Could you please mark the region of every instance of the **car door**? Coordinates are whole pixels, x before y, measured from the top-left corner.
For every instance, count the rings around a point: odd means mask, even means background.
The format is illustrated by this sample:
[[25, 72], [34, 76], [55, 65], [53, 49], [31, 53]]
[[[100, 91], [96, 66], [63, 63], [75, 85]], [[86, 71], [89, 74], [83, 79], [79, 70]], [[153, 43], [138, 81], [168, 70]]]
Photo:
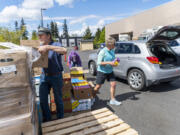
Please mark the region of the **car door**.
[[127, 77], [126, 76], [126, 71], [125, 73], [128, 63], [130, 63], [133, 59], [133, 55], [132, 55], [134, 50], [133, 45], [132, 43], [116, 43], [115, 52], [115, 54], [116, 58], [120, 58], [120, 64], [116, 67], [114, 67], [114, 71], [117, 76], [121, 78]]

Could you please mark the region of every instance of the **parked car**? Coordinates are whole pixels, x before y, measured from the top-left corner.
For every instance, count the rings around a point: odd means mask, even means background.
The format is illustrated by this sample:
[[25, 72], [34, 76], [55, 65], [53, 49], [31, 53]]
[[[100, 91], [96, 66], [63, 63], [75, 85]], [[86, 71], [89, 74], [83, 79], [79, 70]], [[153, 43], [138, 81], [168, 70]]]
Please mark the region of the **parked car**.
[[[160, 29], [150, 40], [146, 41], [135, 41], [121, 42], [117, 42], [115, 46], [115, 56], [119, 58], [120, 58], [120, 65], [114, 68], [114, 72], [117, 77], [124, 79], [126, 79], [131, 88], [137, 90], [142, 90], [151, 85], [156, 84], [163, 82], [170, 82], [175, 80], [176, 79], [180, 78], [180, 59], [178, 55], [169, 47], [169, 42], [175, 40], [180, 37], [180, 26], [168, 26]], [[89, 61], [88, 65], [90, 70], [90, 73], [94, 75], [96, 74], [97, 64], [96, 65], [97, 57], [98, 53], [94, 53], [89, 56]]]

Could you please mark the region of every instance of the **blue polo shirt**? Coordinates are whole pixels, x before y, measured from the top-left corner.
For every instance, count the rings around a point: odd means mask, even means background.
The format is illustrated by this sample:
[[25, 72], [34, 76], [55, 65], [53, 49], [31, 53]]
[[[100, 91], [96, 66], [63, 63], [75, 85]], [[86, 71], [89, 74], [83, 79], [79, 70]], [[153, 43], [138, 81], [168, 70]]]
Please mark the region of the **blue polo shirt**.
[[110, 50], [106, 47], [105, 47], [99, 52], [98, 57], [97, 63], [98, 67], [97, 70], [104, 73], [112, 73], [113, 71], [113, 67], [112, 66], [108, 64], [109, 65], [102, 65], [99, 63], [104, 62], [108, 62], [116, 60], [115, 59], [115, 54], [114, 49]]
[[[44, 68], [42, 69], [43, 73], [49, 73], [53, 74], [58, 73], [63, 71], [62, 61], [62, 57], [61, 57], [62, 55], [58, 53], [51, 50], [49, 50], [48, 55], [48, 68]], [[57, 46], [61, 47], [62, 45], [58, 42], [52, 42], [48, 45]]]

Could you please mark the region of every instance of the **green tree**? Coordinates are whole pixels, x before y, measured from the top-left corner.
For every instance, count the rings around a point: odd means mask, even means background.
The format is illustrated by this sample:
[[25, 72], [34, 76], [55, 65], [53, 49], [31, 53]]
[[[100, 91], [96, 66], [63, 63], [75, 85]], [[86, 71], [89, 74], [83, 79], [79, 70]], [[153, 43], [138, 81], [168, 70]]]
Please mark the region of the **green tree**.
[[38, 29], [42, 26], [38, 25]]
[[99, 45], [101, 43], [105, 43], [105, 27], [103, 27], [103, 28], [100, 35], [99, 42], [98, 41]]
[[37, 34], [35, 30], [32, 31], [32, 35], [31, 39], [33, 40], [37, 40], [38, 38]]
[[18, 28], [18, 23], [19, 22], [15, 21], [15, 29], [17, 32]]
[[65, 18], [62, 28], [63, 26], [63, 36], [64, 38], [68, 38], [69, 36], [67, 23], [66, 19]]
[[24, 31], [20, 30], [14, 31], [12, 31], [6, 28], [0, 28], [0, 42], [11, 42], [16, 44], [20, 44], [20, 36], [21, 38]]
[[51, 21], [50, 26], [51, 33], [53, 38], [55, 37], [55, 28], [54, 23], [55, 22]]
[[94, 45], [97, 45], [99, 41], [101, 32], [101, 30], [102, 29], [98, 28], [95, 34], [94, 43], [93, 41]]
[[22, 37], [21, 37], [23, 40], [27, 40], [28, 38], [27, 34], [28, 36], [28, 32], [23, 18], [22, 17], [21, 22], [20, 28], [23, 33], [22, 32]]
[[56, 22], [54, 22], [54, 34], [55, 38], [58, 38], [59, 36], [59, 32], [58, 27]]
[[85, 32], [83, 36], [83, 39], [87, 40], [88, 39], [92, 39], [92, 35], [91, 31], [89, 27], [87, 27], [87, 30], [86, 28]]
[[50, 29], [48, 22], [47, 24], [47, 28]]

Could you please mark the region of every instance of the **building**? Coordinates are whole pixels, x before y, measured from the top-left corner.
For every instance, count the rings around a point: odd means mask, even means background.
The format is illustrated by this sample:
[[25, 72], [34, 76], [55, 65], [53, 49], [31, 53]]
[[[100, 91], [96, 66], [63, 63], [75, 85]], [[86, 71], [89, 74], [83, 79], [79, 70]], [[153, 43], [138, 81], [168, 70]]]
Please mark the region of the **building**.
[[64, 38], [60, 37], [59, 39], [60, 41], [64, 47], [68, 47], [79, 46], [81, 41], [83, 38], [84, 37], [72, 37]]
[[93, 50], [94, 49], [93, 44], [93, 39], [88, 39], [90, 40], [81, 40], [80, 45], [80, 50], [82, 51], [89, 50]]
[[112, 37], [118, 40], [119, 35], [122, 34], [128, 34], [131, 38], [132, 39], [137, 39], [140, 34], [147, 29], [154, 28], [160, 26], [172, 25], [176, 24], [180, 24], [180, 0], [174, 0], [159, 6], [151, 9], [129, 17], [110, 24], [106, 25], [105, 30], [106, 28], [106, 40], [108, 37]]

